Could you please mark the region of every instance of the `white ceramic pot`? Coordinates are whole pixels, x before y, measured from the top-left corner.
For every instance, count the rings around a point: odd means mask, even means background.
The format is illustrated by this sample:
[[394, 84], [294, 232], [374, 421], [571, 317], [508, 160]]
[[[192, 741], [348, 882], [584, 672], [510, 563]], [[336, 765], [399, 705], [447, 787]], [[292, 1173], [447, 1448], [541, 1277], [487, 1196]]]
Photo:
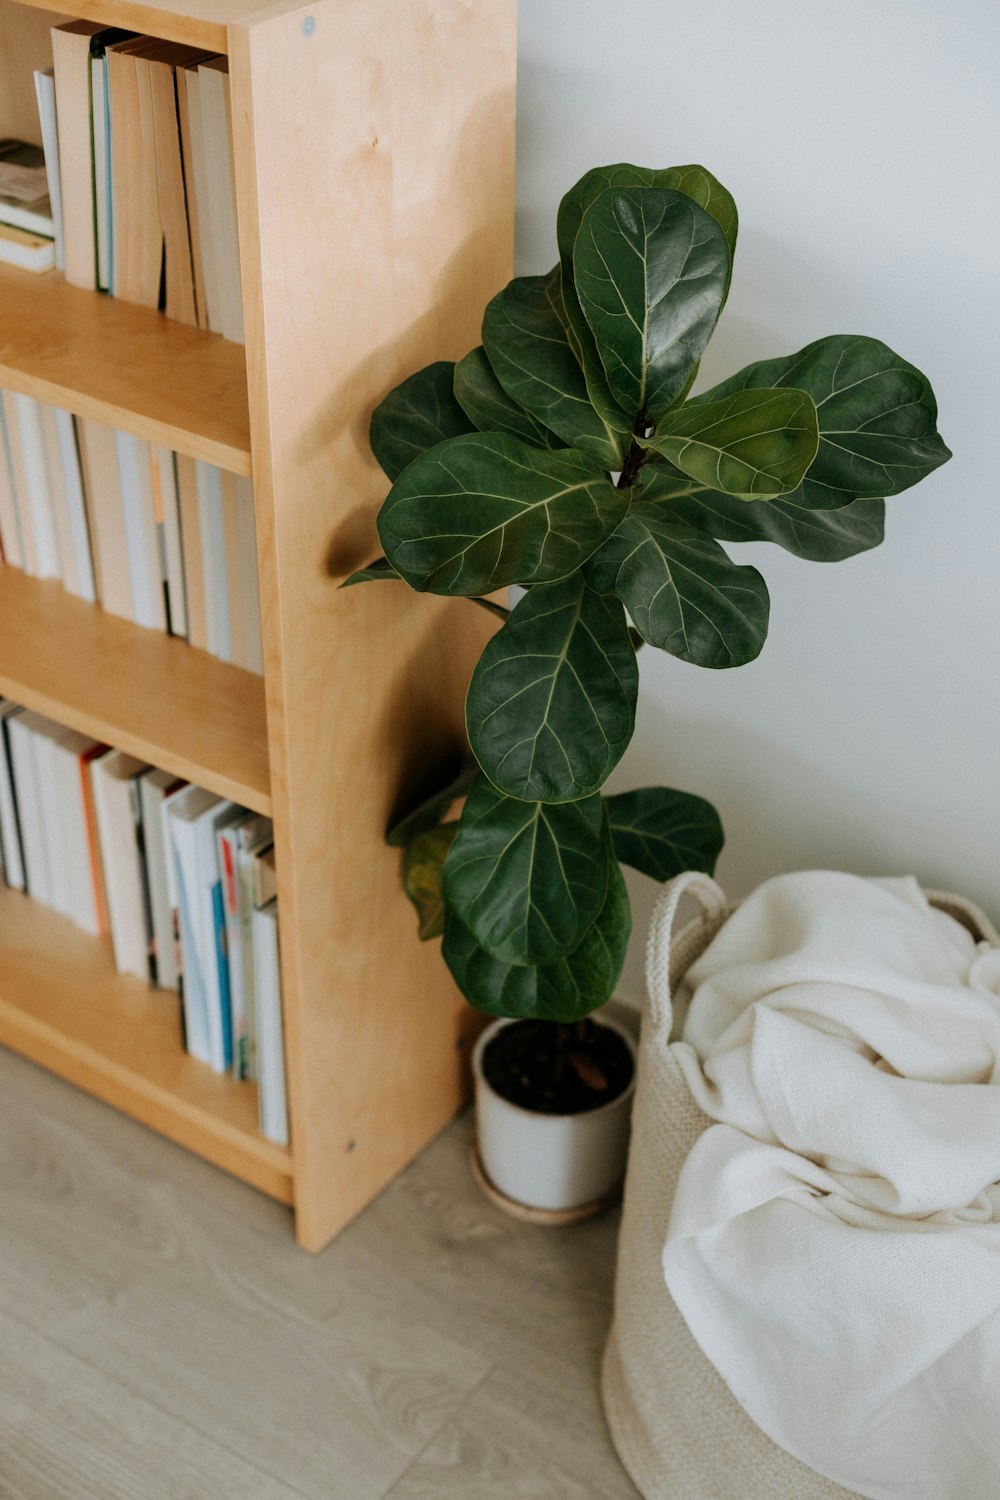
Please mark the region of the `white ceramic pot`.
[[612, 1101], [589, 1111], [568, 1115], [539, 1114], [507, 1101], [495, 1092], [484, 1076], [482, 1061], [486, 1047], [502, 1028], [514, 1023], [505, 1019], [496, 1021], [481, 1034], [473, 1053], [479, 1161], [490, 1184], [513, 1203], [548, 1212], [563, 1212], [604, 1200], [622, 1179], [627, 1157], [632, 1099], [634, 1094], [636, 1049], [631, 1035], [613, 1020], [594, 1017], [595, 1024], [609, 1027], [625, 1041], [633, 1062], [633, 1076], [626, 1090]]

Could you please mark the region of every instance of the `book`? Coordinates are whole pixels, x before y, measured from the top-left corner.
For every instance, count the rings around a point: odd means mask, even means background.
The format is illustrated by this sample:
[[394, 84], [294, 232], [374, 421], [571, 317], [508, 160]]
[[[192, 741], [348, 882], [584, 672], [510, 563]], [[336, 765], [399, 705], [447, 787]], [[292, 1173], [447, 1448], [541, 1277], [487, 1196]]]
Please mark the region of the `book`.
[[7, 429], [6, 406], [0, 394], [0, 543], [6, 563], [19, 568], [24, 568], [24, 550], [21, 535], [21, 527], [9, 439]]
[[228, 70], [227, 59], [215, 56], [195, 68], [183, 69], [198, 231], [208, 328], [235, 342], [243, 342], [244, 337]]
[[0, 223], [0, 261], [27, 271], [39, 273], [54, 269], [56, 262], [55, 244], [53, 240], [19, 228]]
[[55, 262], [58, 269], [63, 270], [65, 263], [60, 173], [59, 168], [58, 137], [54, 73], [52, 68], [34, 72], [35, 86], [55, 246]]
[[66, 541], [60, 543], [63, 582], [69, 592], [90, 602], [97, 600], [89, 528], [75, 421], [68, 411], [50, 407], [58, 451], [58, 483], [53, 490], [57, 509], [57, 529]]
[[107, 47], [111, 161], [111, 195], [114, 259], [111, 292], [116, 297], [151, 308], [159, 308], [163, 265], [163, 237], [157, 200], [156, 142], [152, 98], [147, 71], [140, 66], [134, 54], [142, 49], [146, 38], [128, 38]]
[[184, 455], [176, 454], [175, 466], [183, 561], [187, 637], [191, 645], [208, 650], [207, 618], [201, 538], [197, 469], [197, 461]]
[[179, 983], [173, 909], [171, 902], [168, 869], [167, 847], [164, 839], [163, 806], [171, 796], [185, 787], [186, 783], [165, 771], [153, 769], [139, 781], [146, 864], [154, 940], [156, 982], [162, 988], [176, 991]]
[[[48, 876], [48, 891], [46, 904], [61, 915], [73, 918], [73, 896], [71, 870], [73, 844], [68, 835], [62, 789], [65, 778], [65, 766], [59, 754], [59, 739], [64, 729], [59, 724], [41, 715], [30, 713], [22, 716], [22, 724], [29, 726], [33, 741], [34, 763], [41, 825]], [[73, 836], [78, 831], [74, 823]]]
[[94, 173], [91, 114], [91, 47], [105, 30], [99, 23], [77, 20], [51, 28], [58, 133], [59, 169], [62, 204], [65, 274], [71, 284], [93, 290], [97, 284]]
[[57, 726], [51, 738], [53, 783], [48, 794], [58, 808], [57, 845], [50, 852], [50, 862], [64, 865], [68, 885], [66, 914], [83, 930], [94, 936], [101, 933], [101, 912], [90, 845], [87, 800], [85, 793], [86, 770], [98, 753], [106, 752], [108, 746], [100, 746], [90, 738], [68, 728]]
[[137, 61], [137, 67], [144, 67], [148, 75], [154, 122], [159, 216], [164, 239], [164, 284], [166, 315], [193, 326], [198, 326], [196, 288], [191, 238], [190, 216], [176, 78], [176, 69], [196, 64], [210, 54], [195, 48], [160, 42], [151, 42]]
[[93, 761], [91, 769], [96, 815], [116, 970], [144, 979], [149, 978], [149, 947], [144, 899], [144, 879], [139, 838], [141, 819], [137, 781], [148, 768], [144, 763], [118, 750], [113, 750]]
[[232, 661], [232, 643], [229, 608], [229, 590], [221, 471], [215, 465], [196, 459], [200, 547], [206, 616], [206, 646], [210, 652], [228, 663]]
[[113, 280], [113, 229], [110, 108], [108, 92], [108, 64], [106, 51], [100, 50], [90, 55], [92, 150], [94, 190], [95, 271], [97, 289], [109, 293]]
[[244, 911], [244, 885], [241, 880], [240, 861], [243, 855], [273, 841], [271, 819], [252, 813], [245, 813], [236, 821], [218, 832], [218, 846], [229, 968], [230, 1007], [233, 1044], [233, 1075], [239, 1079], [254, 1076], [251, 1059], [252, 1039], [255, 1032], [253, 1021], [252, 958], [248, 966], [246, 949], [250, 936], [251, 901], [247, 898]]
[[259, 1113], [261, 1133], [268, 1139], [285, 1147], [289, 1142], [289, 1133], [284, 1054], [278, 932], [277, 900], [271, 900], [268, 904], [253, 911], [252, 928], [254, 960], [258, 1063]]
[[22, 536], [26, 541], [31, 564], [28, 570], [38, 578], [62, 577], [47, 461], [44, 425], [46, 419], [41, 404], [24, 394], [4, 392], [4, 400], [12, 451], [15, 456], [16, 487], [22, 522]]
[[26, 888], [26, 876], [11, 755], [10, 734], [10, 720], [23, 711], [18, 705], [5, 700], [0, 700], [0, 843], [2, 843], [5, 881], [9, 887], [23, 892]]
[[186, 639], [188, 634], [184, 553], [175, 454], [161, 445], [150, 444], [150, 460], [154, 507], [161, 548], [161, 565], [165, 595], [166, 626], [169, 633]]
[[207, 930], [202, 885], [199, 873], [199, 832], [196, 821], [206, 812], [214, 812], [221, 800], [202, 788], [190, 787], [171, 797], [165, 805], [168, 855], [173, 856], [172, 895], [176, 905], [181, 954], [180, 964], [185, 1044], [188, 1052], [198, 1060], [213, 1065], [214, 1052], [209, 1017], [209, 969], [217, 963], [214, 948], [214, 915]]
[[118, 460], [118, 449], [114, 430], [89, 418], [78, 418], [76, 425], [87, 509], [90, 520], [96, 588], [103, 608], [111, 614], [133, 619], [133, 602], [123, 502]]
[[209, 328], [205, 287], [204, 260], [196, 187], [194, 160], [194, 137], [201, 122], [197, 102], [197, 68], [199, 59], [177, 65], [175, 72], [175, 89], [184, 181], [190, 251], [193, 277], [197, 326], [205, 330]]
[[46, 905], [52, 905], [48, 856], [42, 812], [43, 785], [40, 780], [36, 752], [36, 737], [33, 731], [41, 717], [23, 710], [6, 718], [4, 726], [9, 735], [10, 762], [17, 809], [25, 874], [25, 889], [35, 899]]
[[132, 605], [131, 618], [139, 625], [164, 630], [167, 626], [149, 447], [146, 441], [128, 433], [117, 431], [115, 437], [124, 529]]
[[8, 138], [0, 140], [0, 223], [51, 240], [55, 237], [43, 147]]

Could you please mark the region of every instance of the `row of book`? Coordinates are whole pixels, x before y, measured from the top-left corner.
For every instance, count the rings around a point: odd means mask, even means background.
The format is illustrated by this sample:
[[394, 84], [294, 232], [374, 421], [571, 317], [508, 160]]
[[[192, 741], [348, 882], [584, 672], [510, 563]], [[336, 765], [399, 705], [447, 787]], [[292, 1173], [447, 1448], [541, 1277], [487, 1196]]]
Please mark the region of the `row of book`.
[[35, 74], [53, 240], [52, 257], [69, 282], [163, 311], [170, 317], [243, 343], [244, 335], [228, 68], [225, 56], [80, 20], [52, 28], [53, 68]]
[[0, 546], [4, 560], [36, 577], [61, 579], [67, 590], [137, 624], [170, 632], [238, 667], [260, 674], [263, 668], [252, 482], [139, 438], [18, 394], [0, 391]]
[[116, 969], [180, 994], [185, 1049], [217, 1072], [259, 1080], [261, 1132], [269, 1139], [287, 1145], [288, 1133], [283, 1048], [273, 832], [270, 820], [8, 701], [0, 699], [0, 845], [5, 883], [51, 908], [96, 938], [110, 931]]
[[54, 229], [43, 149], [16, 139], [6, 138], [0, 141], [0, 260], [31, 271], [50, 270], [55, 262]]

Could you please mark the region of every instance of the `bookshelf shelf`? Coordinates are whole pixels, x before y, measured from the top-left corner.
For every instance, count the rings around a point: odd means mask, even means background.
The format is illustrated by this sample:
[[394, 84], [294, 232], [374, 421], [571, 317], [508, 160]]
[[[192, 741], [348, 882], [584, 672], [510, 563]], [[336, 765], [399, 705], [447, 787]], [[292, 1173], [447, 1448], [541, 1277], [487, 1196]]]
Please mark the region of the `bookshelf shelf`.
[[243, 347], [161, 316], [158, 312], [68, 285], [56, 271], [40, 275], [0, 265], [0, 386], [64, 408], [248, 477], [251, 472], [249, 424], [245, 353]]
[[0, 694], [264, 814], [271, 815], [265, 704], [263, 680], [158, 631], [141, 628], [67, 594], [57, 581], [32, 579], [13, 567], [0, 567]]
[[[517, 0], [77, 0], [71, 15], [227, 54], [246, 349], [49, 276], [0, 269], [0, 385], [253, 478], [265, 682], [152, 630], [147, 632], [8, 567], [0, 569], [0, 693], [274, 818], [290, 1155], [258, 1136], [253, 1089], [213, 1075], [180, 1049], [176, 1000], [114, 973], [109, 948], [20, 896], [0, 889], [0, 1040], [293, 1206], [298, 1243], [319, 1250], [442, 1128], [468, 1095], [469, 1046], [480, 1023], [451, 982], [435, 944], [421, 945], [401, 886], [398, 854], [382, 842], [390, 820], [452, 766], [465, 747], [464, 698], [470, 673], [495, 622], [463, 602], [431, 599], [388, 584], [339, 592], [338, 583], [377, 552], [375, 517], [387, 487], [366, 443], [372, 408], [405, 376], [433, 360], [458, 358], [478, 342], [483, 307], [512, 274]], [[66, 0], [0, 1], [0, 136], [39, 141], [32, 71], [52, 65], [50, 25], [68, 19]]]
[[256, 1087], [217, 1075], [182, 1051], [177, 996], [149, 988], [136, 978], [115, 974], [109, 939], [95, 939], [27, 897], [0, 887], [0, 1042], [283, 1201], [292, 1200], [292, 1162], [290, 1152], [263, 1139], [258, 1133]]

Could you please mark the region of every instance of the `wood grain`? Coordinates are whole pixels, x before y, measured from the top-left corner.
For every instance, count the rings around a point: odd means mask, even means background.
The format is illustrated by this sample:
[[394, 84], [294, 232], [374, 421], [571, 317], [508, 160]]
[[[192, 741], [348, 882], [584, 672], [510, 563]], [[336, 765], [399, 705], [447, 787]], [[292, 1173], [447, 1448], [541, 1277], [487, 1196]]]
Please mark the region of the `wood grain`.
[[515, 11], [512, 0], [453, 5], [434, 0], [319, 0], [319, 4], [231, 33], [230, 57], [272, 775], [282, 932], [282, 975], [300, 1243], [316, 1249], [348, 1221], [450, 1117], [466, 1093], [463, 1051], [478, 1024], [449, 981], [436, 944], [418, 946], [412, 913], [400, 890], [399, 856], [381, 843], [394, 808], [453, 764], [464, 741], [463, 700], [468, 676], [494, 623], [467, 603], [417, 598], [395, 584], [337, 592], [337, 582], [377, 551], [373, 519], [387, 487], [367, 448], [370, 410], [401, 377], [432, 359], [458, 356], [476, 342], [483, 306], [510, 275], [512, 250]]
[[263, 683], [259, 677], [227, 664], [177, 638], [132, 624], [67, 594], [56, 581], [32, 579], [16, 568], [0, 566], [0, 694], [266, 815], [271, 806]]
[[55, 271], [39, 275], [0, 264], [0, 386], [94, 419], [245, 476], [251, 471], [244, 347], [168, 318], [153, 310], [71, 286]]
[[0, 1044], [10, 1047], [137, 1119], [286, 1202], [292, 1199], [291, 1153], [264, 1140], [258, 1133], [256, 1087], [217, 1075], [184, 1052], [181, 1041], [178, 997], [115, 972], [109, 939], [95, 939], [24, 895], [0, 886]]
[[[170, 0], [77, 0], [73, 13], [75, 17], [200, 47], [207, 51], [225, 53], [228, 45], [227, 27], [236, 23], [251, 24], [257, 19], [276, 15], [294, 7], [284, 0], [187, 0], [182, 5]], [[54, 24], [45, 13], [58, 12], [58, 20], [66, 19], [57, 0], [33, 0], [33, 5], [49, 24]]]
[[35, 69], [44, 70], [52, 65], [50, 28], [70, 18], [60, 6], [53, 5], [44, 10], [15, 3], [11, 0], [0, 0], [0, 138], [9, 136], [41, 145], [41, 136], [33, 75]]

